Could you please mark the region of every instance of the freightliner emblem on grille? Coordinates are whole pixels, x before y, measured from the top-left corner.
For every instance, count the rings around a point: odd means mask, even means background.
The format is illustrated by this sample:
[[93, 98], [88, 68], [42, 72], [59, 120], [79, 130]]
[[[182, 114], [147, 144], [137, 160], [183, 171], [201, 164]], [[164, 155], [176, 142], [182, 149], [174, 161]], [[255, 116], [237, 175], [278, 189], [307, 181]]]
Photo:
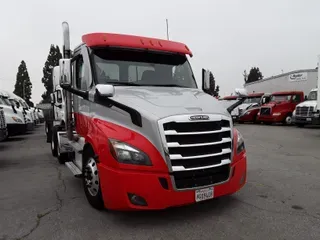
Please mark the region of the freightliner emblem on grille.
[[209, 116], [207, 115], [192, 115], [194, 116], [190, 116], [189, 119], [190, 121], [201, 120], [209, 120]]

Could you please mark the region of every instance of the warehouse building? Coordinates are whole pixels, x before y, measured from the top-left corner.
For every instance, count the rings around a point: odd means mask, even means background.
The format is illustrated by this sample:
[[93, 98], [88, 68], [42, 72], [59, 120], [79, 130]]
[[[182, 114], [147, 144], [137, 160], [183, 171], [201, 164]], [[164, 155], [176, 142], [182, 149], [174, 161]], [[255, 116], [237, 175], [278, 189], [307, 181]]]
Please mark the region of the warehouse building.
[[266, 78], [260, 80], [252, 83], [248, 83], [244, 84], [244, 88], [249, 92], [247, 93], [260, 92], [269, 93], [281, 91], [303, 91], [305, 95], [309, 95], [308, 94], [312, 88], [313, 89], [317, 87], [318, 69], [304, 69], [302, 70], [298, 70]]

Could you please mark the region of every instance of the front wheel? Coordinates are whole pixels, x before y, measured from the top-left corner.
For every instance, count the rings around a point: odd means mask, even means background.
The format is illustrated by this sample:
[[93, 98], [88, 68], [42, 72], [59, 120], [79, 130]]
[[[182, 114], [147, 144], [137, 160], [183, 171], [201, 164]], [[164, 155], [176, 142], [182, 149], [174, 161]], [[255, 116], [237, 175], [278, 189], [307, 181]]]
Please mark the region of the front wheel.
[[58, 130], [57, 126], [53, 126], [51, 130], [51, 145], [50, 143], [51, 147], [52, 155], [55, 157], [57, 157], [58, 151], [58, 143], [57, 134]]
[[104, 208], [104, 204], [101, 191], [99, 174], [97, 166], [97, 163], [94, 157], [95, 155], [93, 150], [90, 147], [86, 149], [85, 150], [83, 154], [83, 166], [82, 170], [83, 180], [83, 184], [86, 197], [91, 206], [95, 208], [100, 210]]
[[283, 124], [286, 125], [291, 125], [292, 123], [292, 116], [290, 112], [289, 115], [288, 113], [283, 121]]

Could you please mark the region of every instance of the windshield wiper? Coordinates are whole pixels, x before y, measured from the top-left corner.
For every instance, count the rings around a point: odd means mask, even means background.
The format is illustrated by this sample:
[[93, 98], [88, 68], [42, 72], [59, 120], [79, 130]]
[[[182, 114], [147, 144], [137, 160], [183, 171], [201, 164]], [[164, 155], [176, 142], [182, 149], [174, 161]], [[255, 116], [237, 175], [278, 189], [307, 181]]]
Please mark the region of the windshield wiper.
[[190, 88], [185, 86], [174, 84], [145, 84], [142, 86], [152, 86], [167, 87], [177, 87], [186, 88]]
[[107, 84], [111, 84], [117, 86], [142, 86], [142, 85], [131, 82], [107, 82]]

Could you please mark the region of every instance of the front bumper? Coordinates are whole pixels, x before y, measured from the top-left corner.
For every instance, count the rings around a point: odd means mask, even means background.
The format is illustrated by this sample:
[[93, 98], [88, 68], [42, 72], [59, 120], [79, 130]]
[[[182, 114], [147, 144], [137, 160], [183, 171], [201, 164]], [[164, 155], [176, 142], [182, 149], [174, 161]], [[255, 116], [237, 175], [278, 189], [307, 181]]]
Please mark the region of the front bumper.
[[7, 124], [8, 134], [9, 136], [20, 135], [18, 134], [23, 134], [25, 133], [27, 129], [27, 125], [25, 124]]
[[271, 115], [258, 115], [257, 118], [258, 121], [261, 122], [270, 122], [274, 123], [281, 122], [284, 120], [284, 116], [282, 115], [275, 116]]
[[320, 117], [313, 117], [315, 116], [308, 117], [296, 116], [293, 118], [293, 122], [296, 124], [300, 124], [313, 125], [320, 125]]
[[34, 125], [36, 125], [32, 122], [28, 122], [27, 125], [27, 131], [33, 131], [34, 129]]
[[8, 132], [6, 128], [2, 129], [0, 129], [0, 141], [3, 141], [5, 138], [6, 140], [6, 138], [8, 134]]
[[[186, 205], [195, 203], [195, 190], [174, 190], [169, 173], [138, 172], [112, 169], [100, 164], [98, 167], [99, 171], [102, 194], [106, 208], [116, 210], [154, 210], [165, 209], [170, 207]], [[214, 198], [235, 193], [243, 187], [246, 181], [246, 158], [244, 154], [242, 158], [231, 165], [232, 169], [230, 179], [226, 182], [222, 184], [214, 186]], [[135, 194], [145, 199], [147, 206], [138, 206], [131, 203], [128, 197], [128, 193]], [[165, 178], [168, 183], [168, 190], [161, 185], [159, 178]]]

